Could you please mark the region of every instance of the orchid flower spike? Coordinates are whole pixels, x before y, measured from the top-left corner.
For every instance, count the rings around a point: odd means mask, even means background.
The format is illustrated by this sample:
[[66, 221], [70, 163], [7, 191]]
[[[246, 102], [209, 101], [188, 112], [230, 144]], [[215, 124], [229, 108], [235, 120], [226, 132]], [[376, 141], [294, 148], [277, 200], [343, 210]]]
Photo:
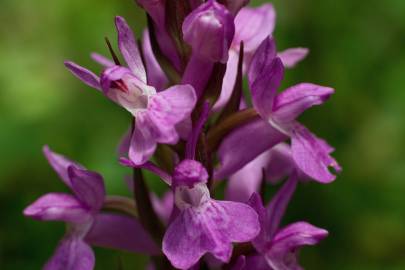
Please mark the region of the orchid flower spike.
[[[329, 171], [328, 167], [332, 167], [338, 172], [342, 169], [335, 160], [329, 154], [335, 150], [323, 140], [314, 135], [295, 119], [309, 107], [322, 104], [334, 93], [334, 89], [309, 83], [302, 83], [289, 88], [278, 94], [277, 91], [284, 76], [284, 67], [279, 57], [277, 58], [275, 41], [269, 37], [262, 42], [254, 56], [248, 74], [249, 84], [252, 96], [253, 105], [261, 118], [245, 125], [226, 138], [220, 147], [219, 154], [222, 166], [216, 174], [218, 178], [229, 176], [244, 166], [260, 154], [290, 137], [292, 156], [300, 170], [313, 179], [321, 183], [331, 183], [336, 177]], [[239, 150], [245, 155], [237, 155], [231, 150], [233, 145], [240, 145]], [[241, 140], [250, 140], [245, 144], [241, 144]]]
[[72, 190], [73, 194], [55, 193], [49, 193], [41, 197], [24, 210], [24, 215], [42, 221], [64, 221], [67, 225], [67, 232], [60, 242], [55, 252], [43, 268], [47, 270], [93, 270], [95, 263], [95, 257], [90, 245], [119, 249], [134, 252], [141, 252], [151, 255], [159, 253], [158, 248], [136, 219], [118, 214], [101, 213], [105, 195], [105, 189], [102, 176], [97, 173], [87, 170], [81, 165], [51, 151], [48, 146], [44, 146], [44, 153], [50, 164], [57, 173], [62, 181]]
[[328, 232], [324, 229], [318, 228], [304, 221], [292, 223], [283, 228], [279, 228], [282, 217], [283, 217], [288, 204], [295, 190], [297, 183], [297, 175], [293, 173], [290, 178], [280, 189], [267, 207], [263, 206], [260, 196], [256, 193], [253, 194], [248, 203], [257, 211], [261, 225], [261, 232], [252, 242], [258, 254], [246, 257], [245, 269], [274, 270], [302, 269], [298, 263], [298, 252], [300, 248], [306, 245], [316, 245], [323, 239], [328, 236]]
[[249, 206], [245, 204], [236, 202], [214, 200], [210, 197], [210, 193], [207, 187], [208, 174], [205, 168], [198, 162], [194, 160], [183, 160], [176, 168], [173, 177], [172, 187], [175, 194], [175, 204], [180, 213], [178, 215], [169, 226], [163, 238], [163, 251], [174, 267], [181, 269], [187, 269], [195, 265], [204, 254], [211, 253], [214, 257], [223, 262], [229, 262], [232, 252], [232, 242], [247, 242], [253, 239], [258, 233], [260, 229], [257, 213]]
[[153, 154], [158, 143], [174, 144], [178, 142], [179, 136], [175, 126], [187, 118], [188, 118], [196, 103], [196, 96], [193, 87], [189, 85], [176, 85], [157, 93], [155, 88], [147, 84], [146, 78], [147, 78], [141, 55], [138, 48], [135, 38], [124, 18], [117, 16], [115, 22], [118, 34], [118, 41], [119, 49], [129, 67], [117, 65], [107, 67], [103, 72], [100, 79], [90, 71], [72, 62], [65, 62], [66, 67], [77, 77], [90, 86], [97, 89], [102, 90], [107, 97], [127, 110], [135, 117], [135, 127], [133, 131], [129, 152], [129, 156], [132, 161], [137, 164], [145, 163]]

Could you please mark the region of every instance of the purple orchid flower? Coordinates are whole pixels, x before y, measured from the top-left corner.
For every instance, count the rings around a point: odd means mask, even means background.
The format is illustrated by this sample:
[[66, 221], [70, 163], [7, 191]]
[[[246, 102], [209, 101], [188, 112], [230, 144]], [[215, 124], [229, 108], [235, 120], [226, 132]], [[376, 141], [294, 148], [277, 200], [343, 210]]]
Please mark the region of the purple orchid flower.
[[122, 17], [117, 16], [115, 20], [118, 33], [118, 44], [121, 52], [128, 65], [129, 68], [117, 65], [111, 66], [104, 70], [100, 79], [90, 71], [71, 62], [65, 62], [66, 67], [76, 76], [88, 85], [94, 88], [101, 90], [110, 99], [123, 107], [131, 113], [135, 118], [135, 127], [133, 131], [129, 153], [129, 157], [137, 164], [141, 164], [147, 161], [155, 151], [157, 143], [175, 144], [179, 140], [179, 136], [175, 126], [187, 118], [188, 118], [196, 103], [196, 96], [193, 88], [189, 85], [176, 85], [157, 93], [155, 88], [147, 84], [146, 79], [146, 74], [138, 48], [133, 34], [126, 22]]
[[152, 240], [135, 219], [117, 214], [100, 213], [103, 204], [105, 195], [105, 189], [102, 176], [97, 173], [89, 171], [79, 164], [51, 151], [48, 147], [44, 147], [44, 153], [50, 164], [62, 180], [72, 191], [73, 195], [58, 193], [50, 193], [41, 197], [24, 210], [24, 215], [40, 220], [53, 221], [63, 221], [67, 223], [68, 229], [51, 259], [47, 263], [44, 268], [48, 270], [90, 270], [94, 268], [95, 262], [95, 257], [90, 245], [112, 248], [149, 254], [158, 254], [159, 250]]
[[[272, 4], [264, 4], [256, 8], [246, 7], [242, 8], [235, 18], [235, 34], [229, 52], [229, 59], [227, 63], [226, 71], [223, 82], [220, 96], [214, 107], [214, 110], [219, 110], [227, 103], [232, 93], [236, 80], [240, 46], [242, 40], [244, 44], [244, 55], [243, 72], [245, 73], [249, 68], [252, 57], [264, 39], [273, 34], [276, 22], [276, 13]], [[286, 68], [292, 68], [299, 62], [305, 58], [309, 51], [307, 48], [291, 48], [279, 53], [277, 53]]]
[[261, 230], [258, 236], [252, 242], [259, 255], [247, 256], [245, 265], [243, 269], [274, 270], [288, 270], [292, 269], [297, 270], [302, 269], [298, 263], [298, 252], [300, 248], [306, 245], [316, 245], [323, 239], [328, 236], [328, 232], [324, 229], [318, 228], [306, 222], [297, 222], [280, 229], [279, 226], [288, 204], [296, 188], [297, 182], [297, 176], [293, 173], [288, 181], [280, 189], [266, 208], [263, 205], [260, 196], [256, 193], [254, 193], [248, 203], [257, 211], [261, 225]]
[[208, 177], [208, 174], [204, 167], [198, 162], [193, 160], [183, 160], [176, 168], [173, 177], [172, 185], [175, 195], [175, 204], [179, 210], [179, 214], [174, 219], [169, 226], [163, 238], [163, 251], [174, 267], [181, 269], [187, 269], [195, 265], [202, 256], [208, 252], [218, 259], [223, 262], [229, 262], [232, 252], [232, 242], [246, 242], [252, 240], [258, 233], [260, 229], [257, 215], [253, 209], [247, 205], [242, 203], [226, 201], [219, 201], [211, 199], [209, 191], [206, 185]]
[[[301, 113], [312, 106], [322, 104], [335, 91], [331, 88], [308, 83], [301, 83], [277, 94], [277, 90], [283, 77], [284, 68], [280, 59], [276, 55], [276, 48], [273, 39], [269, 37], [262, 44], [254, 55], [248, 75], [254, 108], [262, 118], [243, 126], [225, 139], [219, 150], [222, 166], [216, 174], [216, 178], [226, 177], [232, 174], [252, 160], [259, 154], [290, 137], [291, 139], [292, 156], [299, 169], [317, 182], [328, 183], [334, 180], [335, 176], [327, 169], [330, 165], [338, 172], [342, 169], [330, 155], [334, 149], [323, 140], [318, 138], [296, 120]], [[231, 152], [232, 146], [245, 139], [247, 134], [255, 139], [239, 148], [244, 154], [237, 157]], [[256, 134], [251, 134], [253, 126]]]
[[200, 97], [212, 71], [213, 65], [216, 62], [226, 63], [228, 59], [228, 50], [231, 44], [235, 32], [235, 28], [232, 15], [225, 7], [214, 0], [208, 0], [190, 13], [183, 22], [182, 28], [184, 41], [188, 43], [192, 48], [192, 55], [184, 72], [182, 82], [186, 84], [191, 84], [195, 89], [198, 97]]

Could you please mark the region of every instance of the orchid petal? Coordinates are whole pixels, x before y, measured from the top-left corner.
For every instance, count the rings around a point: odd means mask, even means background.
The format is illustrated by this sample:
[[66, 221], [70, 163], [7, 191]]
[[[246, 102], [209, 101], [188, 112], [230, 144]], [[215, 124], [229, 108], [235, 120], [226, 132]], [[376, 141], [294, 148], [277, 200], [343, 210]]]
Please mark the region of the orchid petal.
[[50, 146], [45, 145], [43, 148], [43, 152], [48, 161], [51, 166], [55, 171], [63, 182], [70, 188], [72, 189], [72, 184], [70, 178], [69, 178], [67, 170], [69, 166], [74, 166], [78, 168], [84, 169], [85, 168], [81, 165], [70, 160], [64, 156], [56, 153], [52, 151], [49, 147]]
[[255, 211], [248, 206], [244, 204], [233, 202], [226, 202], [210, 200], [203, 207], [204, 210], [195, 209], [192, 207], [184, 209], [180, 214], [172, 223], [167, 230], [163, 240], [163, 252], [175, 267], [182, 269], [186, 269], [194, 265], [206, 252], [210, 252], [218, 259], [224, 262], [228, 262], [231, 256], [232, 250], [231, 242], [245, 242], [250, 240], [255, 237], [259, 230], [259, 225]]
[[165, 74], [157, 61], [152, 49], [150, 41], [150, 36], [148, 30], [145, 30], [143, 33], [142, 47], [144, 56], [147, 73], [147, 79], [148, 85], [155, 87], [157, 91], [161, 91], [168, 84], [168, 80]]
[[104, 202], [105, 192], [106, 194], [104, 185], [103, 178], [100, 174], [86, 170], [79, 169], [72, 166], [68, 167], [68, 174], [71, 180], [72, 184], [72, 189], [78, 199], [85, 205], [94, 211], [99, 211], [102, 207]]
[[62, 221], [74, 223], [79, 223], [84, 221], [89, 218], [89, 210], [78, 200], [74, 196], [66, 194], [60, 193], [48, 193], [38, 199], [30, 205], [24, 210], [24, 215], [32, 218], [38, 220]]
[[275, 96], [283, 78], [284, 70], [283, 64], [279, 58], [275, 57], [276, 51], [274, 40], [270, 38], [266, 38], [262, 43], [253, 57], [248, 74], [249, 83], [252, 95], [252, 99], [254, 107], [263, 118], [266, 119], [271, 115]]
[[293, 173], [287, 181], [283, 185], [274, 196], [269, 204], [266, 208], [267, 213], [266, 214], [266, 218], [265, 222], [266, 226], [265, 231], [265, 236], [267, 241], [270, 241], [273, 237], [275, 233], [278, 229], [289, 203], [296, 189], [297, 183], [298, 181], [296, 173]]
[[235, 26], [233, 21], [233, 17], [225, 7], [215, 1], [209, 1], [204, 3], [190, 13], [184, 20], [182, 27], [184, 41], [188, 43], [192, 48], [193, 54], [197, 54], [206, 59], [212, 62], [219, 62], [226, 63], [228, 56], [228, 50], [231, 44], [235, 31]]
[[153, 240], [138, 221], [134, 218], [116, 214], [97, 214], [92, 227], [86, 237], [86, 241], [93, 245], [102, 247], [122, 250], [141, 253], [151, 255], [155, 255], [159, 254], [159, 249], [156, 245]]
[[94, 253], [90, 246], [80, 239], [75, 238], [63, 239], [60, 243], [54, 254], [44, 267], [44, 270], [93, 270], [95, 263], [95, 258]]
[[103, 66], [108, 68], [115, 65], [115, 63], [106, 57], [100, 54], [94, 52], [90, 54], [90, 56], [94, 61]]
[[229, 58], [227, 63], [225, 75], [224, 75], [223, 79], [221, 92], [219, 97], [213, 108], [214, 112], [222, 108], [229, 100], [232, 94], [236, 80], [238, 67], [239, 55], [233, 51], [231, 50], [229, 53]]
[[135, 76], [145, 83], [146, 83], [146, 74], [136, 40], [132, 31], [123, 17], [117, 16], [116, 15], [115, 22], [118, 34], [118, 44], [120, 51], [129, 67]]
[[290, 48], [278, 53], [278, 57], [282, 60], [283, 63], [286, 68], [292, 68], [294, 67], [308, 55], [309, 51], [309, 49], [305, 48]]
[[266, 168], [266, 176], [267, 180], [274, 184], [291, 174], [296, 167], [296, 165], [292, 157], [291, 149], [289, 145], [285, 143], [282, 143], [275, 146], [270, 150], [268, 162]]
[[148, 117], [156, 128], [156, 140], [161, 143], [166, 143], [173, 144], [177, 142], [179, 137], [175, 127], [175, 125], [187, 118], [191, 113], [196, 103], [197, 98], [193, 89], [190, 85], [178, 85], [171, 87], [164, 91], [158, 93], [151, 98], [148, 104]]
[[155, 138], [151, 132], [150, 124], [148, 118], [146, 114], [141, 112], [137, 115], [135, 127], [132, 135], [131, 142], [129, 150], [129, 157], [131, 161], [138, 165], [142, 164], [149, 160], [149, 159], [153, 154], [157, 146]]
[[271, 36], [274, 30], [275, 25], [276, 15], [274, 8], [272, 4], [263, 4], [262, 6], [254, 8], [248, 7], [243, 7], [237, 15], [235, 19], [235, 35], [232, 46], [239, 47], [240, 42], [243, 41], [245, 51], [252, 52], [257, 49], [262, 42], [266, 37]]
[[239, 170], [248, 163], [254, 159], [260, 154], [277, 144], [287, 139], [287, 136], [281, 133], [266, 122], [261, 119], [257, 119], [238, 128], [227, 136], [220, 145], [218, 153], [221, 166], [214, 174], [214, 179], [222, 179], [227, 177]]
[[324, 229], [318, 228], [306, 222], [297, 222], [287, 226], [278, 232], [277, 232], [270, 250], [266, 255], [266, 259], [272, 269], [281, 270], [286, 270], [290, 269], [297, 270], [302, 269], [297, 262], [297, 253], [300, 247], [307, 245], [316, 245], [323, 239], [328, 236], [328, 232]]
[[334, 93], [334, 89], [313, 84], [309, 83], [302, 83], [291, 87], [282, 92], [275, 97], [273, 109], [273, 113], [272, 118], [277, 122], [282, 123], [286, 123], [290, 122], [294, 120], [303, 112], [307, 109], [313, 106], [322, 104]]
[[194, 89], [198, 98], [202, 96], [203, 94], [209, 79], [212, 73], [214, 66], [213, 62], [198, 55], [193, 54], [188, 62], [182, 77], [181, 84], [187, 84], [191, 85]]
[[87, 85], [98, 90], [101, 90], [99, 77], [92, 72], [85, 68], [76, 64], [76, 63], [69, 61], [65, 61], [64, 63], [66, 67], [71, 73], [82, 81]]
[[334, 158], [330, 156], [331, 148], [326, 142], [318, 138], [302, 125], [296, 122], [292, 131], [291, 143], [292, 155], [298, 167], [308, 176], [321, 183], [329, 183], [335, 180], [336, 176], [331, 173], [328, 168], [330, 166], [334, 168], [336, 172], [340, 172], [341, 168]]

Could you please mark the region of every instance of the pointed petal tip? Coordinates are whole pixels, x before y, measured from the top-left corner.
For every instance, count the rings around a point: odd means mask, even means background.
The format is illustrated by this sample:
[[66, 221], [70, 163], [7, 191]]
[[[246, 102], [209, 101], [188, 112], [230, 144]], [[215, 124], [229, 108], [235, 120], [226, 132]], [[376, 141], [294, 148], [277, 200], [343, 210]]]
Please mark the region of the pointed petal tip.
[[84, 83], [89, 86], [98, 90], [100, 90], [100, 78], [92, 72], [89, 70], [71, 61], [64, 61], [65, 66], [70, 72]]

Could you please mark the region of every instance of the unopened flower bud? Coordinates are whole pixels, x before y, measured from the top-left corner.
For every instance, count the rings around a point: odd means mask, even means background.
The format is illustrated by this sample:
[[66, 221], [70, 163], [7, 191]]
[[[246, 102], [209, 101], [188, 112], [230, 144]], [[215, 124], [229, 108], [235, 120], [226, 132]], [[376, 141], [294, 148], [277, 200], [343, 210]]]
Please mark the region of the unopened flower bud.
[[228, 56], [228, 50], [231, 44], [235, 30], [232, 14], [222, 5], [213, 0], [209, 0], [209, 1], [201, 5], [187, 16], [183, 24], [183, 37], [186, 42], [191, 45], [194, 54], [197, 54], [214, 62], [221, 62], [226, 63]]

